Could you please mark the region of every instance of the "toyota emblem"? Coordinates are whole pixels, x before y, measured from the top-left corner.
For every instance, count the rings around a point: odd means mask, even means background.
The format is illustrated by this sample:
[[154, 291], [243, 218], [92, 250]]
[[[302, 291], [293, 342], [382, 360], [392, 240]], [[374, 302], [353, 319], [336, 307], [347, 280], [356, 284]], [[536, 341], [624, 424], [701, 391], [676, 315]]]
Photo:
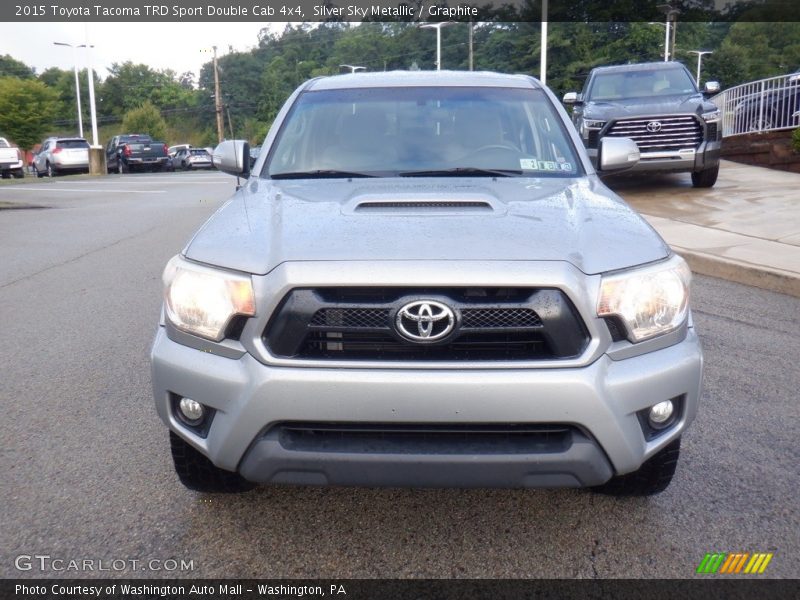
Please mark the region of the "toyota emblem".
[[651, 121], [646, 124], [646, 128], [648, 132], [655, 133], [661, 131], [662, 127], [662, 123], [659, 121]]
[[455, 327], [456, 321], [454, 310], [440, 302], [429, 300], [421, 300], [408, 303], [401, 307], [397, 313], [395, 321], [396, 329], [400, 335], [409, 340], [419, 343], [431, 342], [442, 339], [451, 333]]

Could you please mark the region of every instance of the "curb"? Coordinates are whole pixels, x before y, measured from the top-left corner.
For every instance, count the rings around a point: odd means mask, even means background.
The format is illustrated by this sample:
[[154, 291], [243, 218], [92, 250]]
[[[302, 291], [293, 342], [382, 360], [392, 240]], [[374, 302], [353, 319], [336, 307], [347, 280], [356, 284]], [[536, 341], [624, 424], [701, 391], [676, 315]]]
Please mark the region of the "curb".
[[800, 276], [785, 271], [733, 261], [716, 256], [692, 251], [673, 245], [674, 251], [685, 259], [694, 273], [715, 277], [796, 297], [800, 297]]

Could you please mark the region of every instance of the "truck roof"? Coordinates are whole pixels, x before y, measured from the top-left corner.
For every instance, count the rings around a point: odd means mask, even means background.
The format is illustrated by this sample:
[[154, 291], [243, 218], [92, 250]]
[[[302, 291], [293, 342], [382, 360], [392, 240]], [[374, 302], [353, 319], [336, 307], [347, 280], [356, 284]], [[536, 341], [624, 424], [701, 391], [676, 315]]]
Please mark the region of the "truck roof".
[[680, 68], [685, 68], [681, 63], [674, 61], [669, 61], [667, 62], [662, 61], [658, 62], [636, 63], [629, 64], [595, 67], [591, 72], [621, 72], [644, 71], [662, 70]]
[[541, 84], [535, 79], [527, 75], [516, 75], [487, 72], [452, 71], [392, 71], [388, 72], [360, 73], [345, 74], [319, 78], [309, 81], [305, 89], [314, 91], [340, 89], [386, 87], [493, 87], [516, 88], [540, 88]]

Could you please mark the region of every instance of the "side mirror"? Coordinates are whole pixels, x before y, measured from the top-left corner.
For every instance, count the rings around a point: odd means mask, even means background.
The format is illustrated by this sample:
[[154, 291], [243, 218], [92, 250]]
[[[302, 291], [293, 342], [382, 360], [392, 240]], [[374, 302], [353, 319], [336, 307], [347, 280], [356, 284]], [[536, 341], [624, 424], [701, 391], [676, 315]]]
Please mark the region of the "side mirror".
[[716, 94], [720, 92], [720, 84], [716, 81], [707, 81], [704, 86], [704, 93], [709, 95]]
[[563, 102], [565, 105], [569, 105], [582, 104], [582, 102], [579, 98], [577, 92], [567, 92], [563, 97]]
[[229, 140], [220, 143], [213, 151], [212, 160], [213, 165], [221, 171], [233, 175], [247, 178], [250, 174], [249, 149], [249, 143], [244, 140]]
[[621, 170], [632, 167], [637, 164], [640, 159], [640, 151], [636, 143], [631, 138], [613, 137], [603, 137], [599, 140], [598, 149], [598, 157], [597, 161], [598, 171], [604, 174], [608, 172]]

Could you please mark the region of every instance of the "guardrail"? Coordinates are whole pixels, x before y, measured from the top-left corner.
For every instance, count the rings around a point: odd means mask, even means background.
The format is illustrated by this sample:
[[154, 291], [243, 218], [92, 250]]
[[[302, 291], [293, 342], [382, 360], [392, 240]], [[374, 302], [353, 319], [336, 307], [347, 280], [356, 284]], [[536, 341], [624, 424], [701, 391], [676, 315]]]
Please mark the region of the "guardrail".
[[722, 111], [722, 137], [755, 132], [765, 132], [800, 127], [800, 71], [793, 74], [769, 78], [729, 88], [710, 99]]

